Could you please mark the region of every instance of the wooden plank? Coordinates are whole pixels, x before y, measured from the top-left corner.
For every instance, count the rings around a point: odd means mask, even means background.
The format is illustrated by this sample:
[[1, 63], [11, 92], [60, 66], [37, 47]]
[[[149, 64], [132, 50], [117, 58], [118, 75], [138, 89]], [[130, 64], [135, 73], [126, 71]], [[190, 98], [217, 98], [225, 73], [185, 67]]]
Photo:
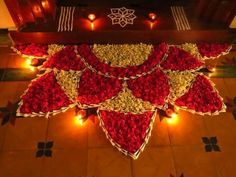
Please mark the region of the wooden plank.
[[11, 39], [16, 43], [61, 43], [65, 44], [82, 43], [141, 43], [139, 42], [148, 43], [155, 43], [166, 42], [175, 44], [187, 42], [199, 42], [203, 41], [210, 42], [232, 42], [236, 40], [235, 30], [195, 30], [180, 32], [182, 31], [170, 30], [141, 31], [128, 30], [124, 31], [118, 30], [120, 31], [94, 31], [72, 32], [59, 32], [61, 33], [53, 32], [23, 32], [11, 31], [10, 34]]

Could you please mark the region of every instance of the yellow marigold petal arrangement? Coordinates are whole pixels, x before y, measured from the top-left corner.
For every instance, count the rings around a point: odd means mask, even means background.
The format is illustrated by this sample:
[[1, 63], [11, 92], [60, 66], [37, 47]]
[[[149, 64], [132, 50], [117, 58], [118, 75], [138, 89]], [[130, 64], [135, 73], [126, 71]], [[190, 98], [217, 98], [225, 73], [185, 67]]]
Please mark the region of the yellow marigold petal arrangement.
[[151, 52], [153, 48], [153, 46], [151, 45], [145, 44], [139, 43], [141, 44], [128, 44], [114, 45], [110, 44], [106, 45], [94, 44], [92, 48], [93, 53], [97, 56], [100, 61], [110, 64], [112, 66], [117, 66], [121, 67], [134, 66], [140, 65], [147, 59]]

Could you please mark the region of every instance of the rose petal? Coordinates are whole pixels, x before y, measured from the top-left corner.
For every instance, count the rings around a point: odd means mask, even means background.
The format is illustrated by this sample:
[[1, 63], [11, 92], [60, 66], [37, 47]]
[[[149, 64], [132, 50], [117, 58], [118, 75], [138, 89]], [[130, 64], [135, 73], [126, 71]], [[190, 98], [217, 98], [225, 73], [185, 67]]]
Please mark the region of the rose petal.
[[191, 70], [195, 70], [198, 69], [204, 65], [204, 63], [199, 60], [195, 57], [193, 56], [189, 53], [182, 49], [175, 47], [170, 47], [168, 56], [166, 60], [161, 63], [161, 66], [163, 69], [177, 71]]
[[142, 114], [133, 114], [129, 113], [127, 114], [111, 111], [100, 110], [99, 113], [100, 120], [102, 123], [103, 129], [107, 135], [109, 140], [110, 140], [113, 145], [115, 144], [116, 147], [123, 152], [127, 152], [128, 154], [134, 158], [137, 158], [141, 150], [145, 146], [147, 142], [151, 132], [150, 130], [155, 117], [154, 118], [155, 113], [151, 112], [146, 112]]
[[208, 113], [213, 113], [219, 111], [221, 111], [223, 107], [223, 103], [221, 98], [218, 93], [213, 87], [210, 82], [206, 77], [202, 75], [198, 75], [192, 86], [187, 93], [182, 96], [175, 101], [176, 105], [181, 107], [183, 106], [188, 108], [197, 112], [205, 113], [210, 112]]
[[59, 85], [56, 81], [53, 71], [42, 76], [36, 80], [32, 82], [26, 93], [22, 96], [22, 104], [19, 109], [19, 113], [25, 114], [29, 114], [42, 112], [46, 114], [48, 112], [52, 112], [53, 110], [57, 110], [62, 108], [63, 107], [68, 107], [71, 102], [67, 96], [65, 94]]

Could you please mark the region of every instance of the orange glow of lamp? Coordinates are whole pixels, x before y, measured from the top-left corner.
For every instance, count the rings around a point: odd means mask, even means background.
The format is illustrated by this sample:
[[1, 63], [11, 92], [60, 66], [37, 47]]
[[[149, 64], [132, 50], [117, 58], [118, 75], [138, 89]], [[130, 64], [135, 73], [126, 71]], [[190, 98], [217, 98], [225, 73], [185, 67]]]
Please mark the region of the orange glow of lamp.
[[34, 59], [33, 59], [29, 57], [30, 58], [26, 58], [24, 65], [24, 67], [30, 69], [31, 71], [35, 71], [34, 62], [35, 62]]
[[90, 14], [89, 13], [88, 18], [90, 21], [91, 22], [92, 22], [96, 19], [96, 15], [94, 14]]
[[81, 110], [77, 111], [77, 112], [75, 116], [75, 124], [83, 126], [81, 125], [83, 125], [85, 121], [86, 111], [84, 110]]
[[156, 22], [157, 18], [157, 17], [156, 13], [150, 12], [148, 15], [150, 27], [150, 29], [154, 29], [153, 28]]
[[92, 31], [94, 30], [94, 20], [96, 19], [96, 15], [91, 13], [91, 14], [88, 15], [88, 18], [90, 22], [90, 26]]
[[155, 21], [157, 19], [157, 15], [155, 13], [151, 12], [148, 14], [148, 16], [151, 21]]
[[43, 0], [41, 3], [43, 8], [45, 9], [49, 9], [49, 5], [50, 7], [48, 0]]
[[166, 120], [168, 124], [173, 125], [177, 124], [178, 122], [178, 116], [176, 112], [175, 112], [171, 109], [167, 109], [166, 112], [167, 117]]
[[43, 16], [42, 11], [39, 5], [34, 5], [36, 6], [33, 6], [32, 10], [35, 17], [38, 18], [39, 18]]
[[207, 65], [207, 70], [210, 72], [215, 72], [216, 70], [217, 69], [213, 66], [209, 65], [208, 67]]

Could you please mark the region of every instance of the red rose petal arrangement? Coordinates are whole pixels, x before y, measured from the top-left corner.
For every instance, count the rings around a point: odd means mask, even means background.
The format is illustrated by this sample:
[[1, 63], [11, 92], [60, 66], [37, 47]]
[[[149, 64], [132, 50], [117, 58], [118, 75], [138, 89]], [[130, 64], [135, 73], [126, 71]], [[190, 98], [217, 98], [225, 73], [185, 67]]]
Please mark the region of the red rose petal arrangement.
[[85, 106], [86, 105], [89, 107], [101, 103], [110, 98], [118, 94], [122, 89], [122, 82], [119, 80], [115, 78], [111, 78], [105, 77], [96, 73], [94, 73], [90, 70], [85, 70], [80, 78], [80, 80], [78, 88], [78, 96], [77, 100], [80, 104]]
[[216, 58], [222, 55], [226, 54], [231, 50], [232, 46], [228, 44], [224, 43], [226, 44], [215, 44], [203, 43], [199, 43], [198, 45], [197, 43], [198, 50], [201, 55], [204, 59], [207, 59]]
[[204, 66], [204, 63], [187, 52], [182, 49], [175, 47], [170, 47], [169, 52], [169, 54], [167, 58], [161, 63], [161, 67], [164, 69], [168, 70], [177, 71], [196, 70], [199, 69]]
[[179, 98], [175, 101], [175, 104], [180, 107], [186, 107], [186, 109], [194, 110], [195, 111], [204, 114], [202, 113], [207, 113], [211, 114], [217, 112], [223, 108], [223, 101], [216, 90], [214, 88], [212, 83], [204, 76], [200, 74], [196, 76], [196, 78], [188, 92]]
[[12, 49], [19, 54], [27, 56], [33, 56], [35, 58], [37, 57], [42, 58], [46, 57], [48, 55], [47, 51], [48, 49], [48, 45], [46, 44], [17, 44], [13, 46]]
[[50, 57], [48, 59], [43, 65], [42, 67], [45, 68], [55, 68], [59, 70], [66, 70], [64, 71], [73, 70], [78, 71], [84, 69], [85, 67], [84, 63], [82, 62], [80, 58], [76, 55], [75, 48], [74, 46], [68, 46], [66, 47], [60, 51], [56, 53]]
[[55, 78], [54, 72], [50, 72], [43, 75], [37, 79], [33, 81], [28, 89], [25, 93], [21, 98], [22, 99], [20, 105], [19, 111], [20, 115], [27, 116], [44, 116], [49, 113], [53, 113], [61, 109], [65, 109], [72, 103], [61, 88], [59, 84], [57, 82]]
[[[45, 116], [54, 115], [72, 107], [76, 106], [81, 109], [94, 108], [98, 108], [98, 117], [101, 126], [110, 142], [123, 153], [136, 159], [147, 143], [150, 136], [157, 109], [161, 109], [165, 110], [169, 104], [191, 112], [203, 115], [205, 114], [214, 115], [225, 110], [225, 106], [222, 99], [209, 79], [201, 74], [195, 72], [204, 66], [204, 60], [197, 58], [190, 53], [176, 46], [163, 43], [157, 45], [153, 45], [150, 54], [142, 64], [131, 66], [112, 66], [108, 63], [104, 63], [94, 54], [89, 45], [84, 44], [76, 46], [56, 46], [55, 53], [51, 50], [40, 70], [46, 72], [33, 81], [23, 95], [17, 111], [17, 116]], [[214, 57], [229, 52], [230, 45], [203, 44], [199, 44], [198, 47], [201, 56]], [[26, 45], [15, 46], [21, 54], [28, 54], [36, 56], [42, 56], [47, 55], [47, 47], [43, 45], [30, 44]], [[139, 104], [134, 106], [141, 106], [138, 110], [145, 110], [142, 112], [133, 112], [128, 110], [132, 108], [132, 104], [126, 107], [127, 101], [124, 96], [117, 99], [118, 95], [127, 95], [132, 101]], [[103, 109], [102, 104], [112, 102], [116, 104], [115, 100], [118, 100], [116, 107], [119, 106], [119, 112], [109, 108]], [[186, 79], [187, 83], [180, 90], [181, 84], [181, 79], [178, 75], [188, 77], [188, 72], [192, 76]], [[182, 93], [173, 100], [169, 98], [176, 93]], [[147, 110], [150, 104], [156, 111]], [[68, 95], [73, 96], [74, 100], [69, 99]], [[128, 89], [129, 93], [125, 93]], [[123, 110], [124, 106], [127, 109]]]
[[130, 113], [127, 114], [111, 111], [100, 110], [98, 114], [100, 115], [101, 119], [101, 123], [104, 128], [106, 135], [113, 145], [114, 144], [120, 151], [129, 155], [135, 159], [141, 151], [140, 147], [142, 146], [144, 142], [147, 143], [147, 137], [149, 137], [151, 132], [150, 125], [151, 123], [151, 127], [154, 121], [155, 117], [156, 114], [152, 112], [147, 112], [138, 115]]
[[133, 91], [132, 92], [135, 97], [140, 98], [145, 101], [148, 101], [158, 107], [161, 106], [162, 106], [166, 103], [166, 99], [169, 94], [170, 90], [170, 86], [169, 85], [167, 76], [159, 69], [157, 69], [152, 73], [148, 75], [141, 77], [137, 79], [131, 80], [128, 81], [128, 88]]
[[147, 60], [141, 65], [137, 66], [131, 66], [126, 68], [122, 67], [113, 67], [106, 63], [101, 62], [96, 56], [97, 55], [93, 54], [91, 48], [87, 45], [82, 45], [78, 46], [78, 52], [80, 56], [84, 58], [87, 65], [88, 66], [92, 68], [97, 72], [101, 74], [110, 76], [111, 77], [115, 77], [120, 79], [134, 77], [134, 76], [139, 77], [140, 75], [144, 75], [148, 72], [152, 70], [154, 67], [158, 65], [165, 55], [168, 49], [168, 45], [164, 44], [166, 43], [161, 43], [161, 44], [154, 46], [154, 48], [152, 52], [149, 56]]

